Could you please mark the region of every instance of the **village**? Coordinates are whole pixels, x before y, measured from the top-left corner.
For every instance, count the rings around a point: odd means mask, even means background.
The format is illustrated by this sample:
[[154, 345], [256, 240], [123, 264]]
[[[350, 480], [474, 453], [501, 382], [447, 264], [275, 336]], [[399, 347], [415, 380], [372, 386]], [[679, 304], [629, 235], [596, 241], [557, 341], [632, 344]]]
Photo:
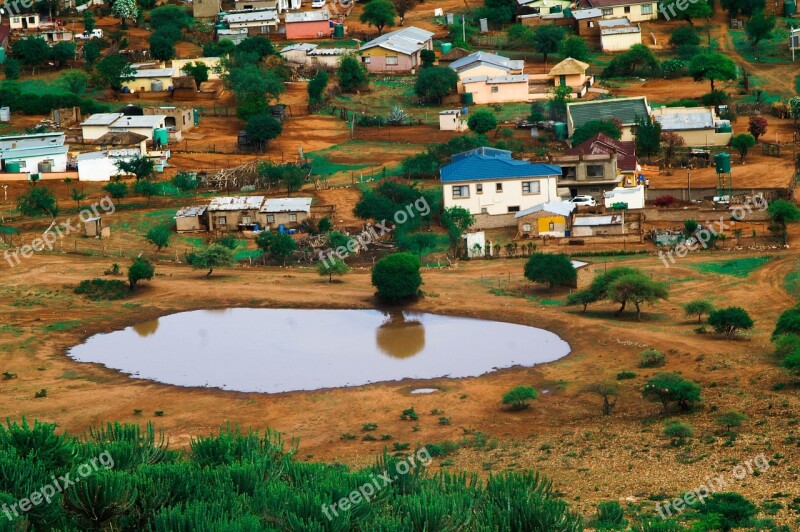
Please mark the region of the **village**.
[[[797, 529], [800, 518], [797, 378], [800, 374], [800, 201], [795, 188], [800, 166], [800, 23], [796, 1], [574, 0], [60, 0], [32, 4], [7, 2], [0, 11], [0, 378], [0, 461], [11, 462], [0, 479], [0, 530], [44, 529], [195, 530], [629, 530], [633, 532]], [[105, 451], [118, 462], [84, 477], [85, 487], [47, 495], [51, 474], [62, 474]], [[393, 469], [396, 479], [382, 486], [367, 479]], [[725, 489], [709, 484], [714, 473], [728, 480]]]

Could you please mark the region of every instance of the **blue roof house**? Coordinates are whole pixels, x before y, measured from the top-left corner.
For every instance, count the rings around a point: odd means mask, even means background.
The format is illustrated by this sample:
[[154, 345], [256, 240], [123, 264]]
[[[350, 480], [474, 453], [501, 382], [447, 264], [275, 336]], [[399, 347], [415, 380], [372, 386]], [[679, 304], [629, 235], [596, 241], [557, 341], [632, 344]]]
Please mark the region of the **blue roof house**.
[[556, 182], [562, 171], [559, 166], [513, 159], [510, 151], [484, 147], [453, 155], [451, 163], [441, 168], [440, 172], [445, 208], [459, 206], [469, 210], [476, 218], [475, 228], [490, 228], [516, 225], [515, 214], [540, 204], [559, 200]]

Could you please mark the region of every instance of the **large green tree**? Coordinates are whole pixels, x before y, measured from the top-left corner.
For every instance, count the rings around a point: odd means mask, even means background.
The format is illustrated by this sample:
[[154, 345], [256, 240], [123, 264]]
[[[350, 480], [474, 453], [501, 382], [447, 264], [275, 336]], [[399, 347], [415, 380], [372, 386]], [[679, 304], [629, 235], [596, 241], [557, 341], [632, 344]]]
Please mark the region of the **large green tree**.
[[689, 64], [689, 73], [696, 82], [709, 81], [712, 93], [715, 89], [715, 82], [735, 80], [737, 76], [737, 69], [735, 63], [729, 58], [723, 54], [712, 52], [707, 52], [696, 55]]
[[150, 26], [155, 30], [168, 26], [172, 26], [181, 29], [188, 29], [193, 25], [194, 19], [189, 11], [180, 6], [167, 4], [156, 8], [149, 11], [150, 21]]
[[170, 227], [165, 225], [150, 227], [145, 236], [146, 241], [156, 247], [155, 254], [156, 254], [163, 249], [169, 247], [170, 242], [172, 235], [172, 231]]
[[470, 130], [478, 134], [484, 134], [497, 128], [498, 123], [495, 114], [488, 109], [482, 108], [470, 114], [467, 123]]
[[25, 192], [20, 195], [17, 200], [17, 210], [23, 215], [31, 217], [46, 215], [54, 219], [60, 211], [58, 203], [54, 194], [47, 187], [41, 186], [32, 186]]
[[55, 44], [50, 50], [50, 59], [56, 62], [58, 67], [62, 68], [70, 61], [75, 59], [76, 55], [76, 45], [70, 42], [62, 41]]
[[208, 270], [206, 277], [210, 277], [214, 269], [233, 265], [234, 261], [234, 255], [232, 250], [225, 246], [220, 244], [212, 244], [198, 251], [187, 254], [186, 258], [188, 263], [194, 268]]
[[357, 56], [351, 55], [345, 55], [340, 61], [337, 71], [337, 76], [341, 90], [346, 93], [350, 92], [354, 92], [368, 84], [368, 78], [366, 70]]
[[600, 133], [602, 133], [614, 139], [620, 139], [622, 133], [617, 123], [609, 120], [591, 120], [583, 124], [575, 129], [571, 141], [572, 145], [576, 146], [582, 143]]
[[752, 329], [754, 322], [747, 312], [740, 307], [734, 306], [716, 310], [709, 314], [708, 323], [714, 328], [716, 332], [724, 334], [727, 338], [734, 338], [738, 331]]
[[669, 13], [669, 20], [684, 20], [692, 24], [698, 19], [705, 19], [710, 18], [713, 14], [712, 5], [705, 0], [697, 0], [688, 2], [685, 0], [663, 0], [659, 7], [660, 13]]
[[360, 22], [376, 27], [379, 35], [382, 35], [384, 28], [394, 26], [397, 13], [394, 4], [388, 0], [372, 0], [363, 6], [363, 10], [359, 18]]
[[112, 15], [121, 20], [121, 29], [127, 29], [127, 21], [130, 19], [136, 19], [139, 11], [137, 6], [135, 0], [116, 0], [111, 7], [111, 11]]
[[766, 6], [766, 0], [722, 0], [721, 4], [723, 8], [727, 10], [731, 18], [739, 18], [739, 16], [750, 17], [755, 12], [759, 10], [764, 10]]
[[457, 87], [458, 80], [458, 76], [456, 72], [448, 67], [429, 67], [420, 70], [416, 80], [414, 88], [415, 94], [426, 101], [440, 103], [444, 97]]
[[151, 280], [153, 277], [155, 272], [155, 268], [151, 262], [142, 257], [137, 257], [128, 269], [128, 278], [130, 289], [130, 291], [133, 291], [139, 282], [145, 280]]
[[261, 114], [250, 117], [245, 126], [245, 130], [248, 140], [257, 144], [263, 148], [267, 142], [279, 136], [282, 130], [282, 123], [270, 114]]
[[134, 175], [136, 180], [149, 179], [153, 177], [155, 173], [155, 162], [150, 158], [142, 156], [137, 156], [129, 159], [120, 159], [115, 162], [116, 168], [124, 175]]
[[661, 140], [662, 128], [660, 122], [656, 121], [649, 117], [639, 117], [635, 131], [635, 141], [637, 154], [641, 157], [648, 158], [656, 156], [659, 152], [661, 148]]
[[658, 373], [646, 382], [642, 390], [643, 396], [649, 400], [662, 403], [663, 414], [668, 414], [670, 403], [676, 403], [682, 410], [687, 411], [691, 410], [695, 403], [699, 402], [701, 389], [699, 385], [676, 374], [672, 373]]
[[376, 287], [378, 297], [391, 302], [395, 302], [417, 296], [422, 282], [420, 271], [420, 262], [418, 257], [409, 253], [394, 253], [380, 260], [373, 268], [371, 277], [372, 285]]
[[543, 55], [544, 62], [547, 63], [549, 54], [558, 52], [560, 43], [564, 40], [565, 33], [563, 28], [552, 24], [537, 26], [533, 32], [532, 39], [533, 46], [535, 50]]
[[101, 83], [115, 91], [119, 91], [122, 87], [122, 83], [134, 80], [135, 71], [128, 60], [122, 55], [116, 53], [107, 56], [98, 62], [97, 67], [97, 76]]
[[757, 10], [752, 15], [745, 25], [745, 30], [752, 47], [758, 58], [759, 43], [763, 40], [767, 40], [771, 38], [776, 24], [776, 18], [772, 15], [766, 15], [763, 10]]
[[792, 202], [785, 200], [775, 200], [768, 205], [767, 212], [771, 221], [770, 229], [773, 233], [777, 233], [782, 237], [783, 245], [786, 245], [788, 236], [787, 227], [789, 223], [794, 223], [800, 221], [800, 209]]
[[12, 55], [19, 60], [23, 65], [31, 68], [32, 72], [35, 72], [36, 67], [41, 66], [50, 56], [50, 49], [45, 40], [39, 37], [29, 36], [15, 42], [12, 46]]
[[619, 315], [624, 311], [628, 303], [633, 303], [635, 307], [637, 320], [641, 320], [641, 306], [644, 302], [652, 304], [661, 299], [667, 299], [668, 295], [668, 291], [667, 286], [663, 283], [655, 281], [643, 274], [639, 272], [635, 273], [624, 275], [614, 280], [608, 287], [607, 292], [607, 298], [620, 304], [620, 307], [615, 314]]
[[557, 284], [570, 284], [576, 282], [577, 278], [577, 272], [568, 256], [564, 254], [558, 254], [537, 252], [531, 255], [525, 265], [524, 270], [524, 274], [527, 279], [533, 282], [542, 283], [547, 283], [550, 290]]

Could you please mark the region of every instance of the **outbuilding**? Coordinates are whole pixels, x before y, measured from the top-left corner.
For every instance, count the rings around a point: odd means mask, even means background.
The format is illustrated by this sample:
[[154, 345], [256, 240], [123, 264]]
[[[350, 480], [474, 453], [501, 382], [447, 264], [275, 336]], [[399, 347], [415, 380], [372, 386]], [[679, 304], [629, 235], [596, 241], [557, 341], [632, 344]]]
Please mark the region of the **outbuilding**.
[[261, 208], [259, 218], [264, 227], [268, 227], [272, 228], [282, 226], [286, 228], [295, 228], [310, 216], [312, 200], [312, 198], [304, 198], [279, 198], [267, 199]]
[[207, 218], [206, 216], [207, 206], [203, 205], [201, 206], [193, 206], [183, 207], [177, 211], [175, 216], [176, 224], [177, 233], [207, 231]]

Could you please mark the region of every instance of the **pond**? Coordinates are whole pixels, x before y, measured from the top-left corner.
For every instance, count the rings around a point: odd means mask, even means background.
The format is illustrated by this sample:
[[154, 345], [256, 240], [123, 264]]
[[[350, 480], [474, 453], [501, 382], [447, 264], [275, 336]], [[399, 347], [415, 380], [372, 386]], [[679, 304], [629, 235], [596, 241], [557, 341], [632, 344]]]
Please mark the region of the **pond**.
[[369, 383], [407, 379], [457, 378], [478, 376], [497, 369], [550, 362], [569, 354], [569, 345], [553, 333], [537, 328], [503, 322], [399, 311], [267, 309], [234, 308], [222, 310], [205, 310], [177, 313], [114, 332], [95, 335], [69, 351], [69, 356], [79, 362], [99, 363], [137, 378], [190, 387], [211, 387], [235, 391], [272, 393], [365, 385]]

